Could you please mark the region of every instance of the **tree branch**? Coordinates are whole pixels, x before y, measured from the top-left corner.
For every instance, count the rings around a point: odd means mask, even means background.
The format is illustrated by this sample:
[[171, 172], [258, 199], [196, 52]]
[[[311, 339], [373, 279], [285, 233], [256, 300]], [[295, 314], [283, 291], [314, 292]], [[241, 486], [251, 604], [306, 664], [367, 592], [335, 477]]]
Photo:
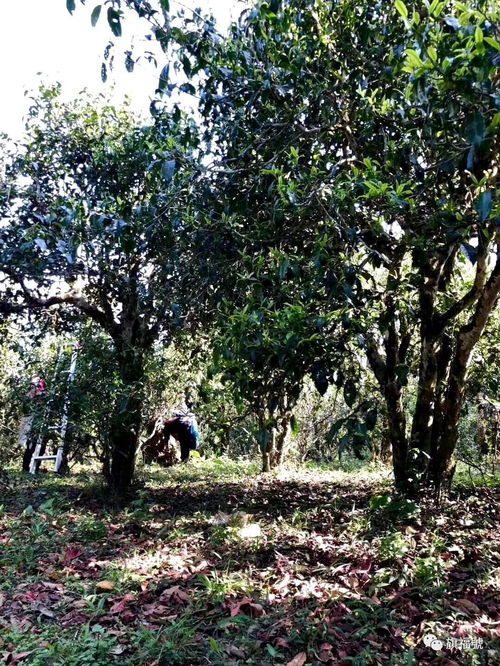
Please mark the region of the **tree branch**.
[[11, 314], [20, 313], [30, 309], [46, 309], [55, 305], [66, 304], [75, 307], [102, 326], [106, 331], [112, 335], [116, 332], [116, 325], [114, 321], [110, 321], [106, 313], [101, 310], [87, 301], [81, 296], [75, 293], [71, 293], [59, 296], [53, 296], [46, 298], [40, 298], [32, 293], [21, 280], [19, 283], [22, 289], [25, 301], [21, 303], [13, 303], [4, 300], [0, 301], [0, 312], [6, 314]]
[[479, 252], [477, 260], [477, 264], [475, 277], [473, 285], [469, 291], [460, 299], [453, 304], [445, 313], [438, 315], [438, 322], [441, 330], [453, 319], [476, 301], [485, 285], [487, 277], [488, 251], [490, 245], [480, 240]]

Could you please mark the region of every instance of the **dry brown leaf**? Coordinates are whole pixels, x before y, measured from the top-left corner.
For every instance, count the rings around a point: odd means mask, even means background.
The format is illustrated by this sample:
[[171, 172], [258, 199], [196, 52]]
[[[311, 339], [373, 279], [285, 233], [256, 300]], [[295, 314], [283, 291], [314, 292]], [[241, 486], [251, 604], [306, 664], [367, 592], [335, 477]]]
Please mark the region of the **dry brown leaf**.
[[292, 660], [288, 662], [286, 666], [304, 666], [307, 660], [307, 654], [304, 652], [300, 652], [302, 653], [297, 654]]
[[259, 617], [265, 614], [265, 612], [262, 605], [255, 603], [251, 598], [246, 598], [236, 603], [231, 609], [230, 614], [232, 618], [240, 614], [245, 614], [251, 617]]
[[482, 612], [479, 607], [468, 599], [458, 599], [451, 604], [451, 606], [457, 608], [462, 611], [472, 614], [480, 615]]
[[100, 592], [106, 592], [113, 591], [115, 588], [115, 583], [111, 581], [107, 580], [102, 580], [104, 581], [99, 581], [96, 585], [96, 590]]
[[22, 661], [27, 657], [34, 651], [26, 651], [28, 652], [16, 653], [9, 653], [6, 658], [4, 663], [7, 664], [13, 665], [18, 663]]
[[111, 607], [109, 611], [110, 615], [121, 613], [124, 611], [129, 603], [135, 600], [135, 596], [131, 594], [127, 594], [122, 598], [117, 600]]
[[225, 646], [225, 650], [229, 655], [234, 656], [240, 659], [246, 658], [245, 657], [245, 653], [239, 648], [233, 645]]
[[187, 603], [190, 599], [189, 594], [179, 586], [173, 586], [163, 591], [160, 596], [160, 600], [169, 602], [174, 603], [182, 604]]

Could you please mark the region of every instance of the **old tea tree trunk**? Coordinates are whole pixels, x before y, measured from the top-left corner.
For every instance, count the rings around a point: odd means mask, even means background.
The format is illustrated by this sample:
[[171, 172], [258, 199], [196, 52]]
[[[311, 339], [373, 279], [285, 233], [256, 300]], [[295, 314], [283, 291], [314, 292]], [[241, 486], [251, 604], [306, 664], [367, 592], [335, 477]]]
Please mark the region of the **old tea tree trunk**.
[[494, 242], [488, 242], [486, 235], [480, 235], [474, 281], [470, 289], [444, 312], [439, 309], [439, 295], [445, 292], [451, 278], [451, 271], [446, 265], [457, 255], [458, 247], [446, 255], [436, 252], [421, 269], [419, 351], [420, 355], [416, 404], [409, 434], [403, 404], [403, 384], [400, 369], [405, 362], [410, 341], [408, 318], [395, 293], [388, 292], [385, 297], [384, 336], [370, 336], [367, 346], [367, 353], [371, 367], [378, 381], [387, 406], [389, 431], [393, 452], [393, 463], [396, 487], [405, 494], [417, 495], [426, 488], [433, 487], [438, 493], [451, 482], [455, 467], [454, 455], [458, 440], [459, 422], [463, 404], [468, 371], [474, 348], [483, 333], [489, 318], [498, 303], [500, 292], [500, 233], [497, 229]]
[[458, 439], [458, 429], [460, 414], [464, 400], [464, 391], [468, 368], [474, 347], [480, 338], [483, 332], [490, 314], [496, 306], [500, 292], [500, 243], [497, 243], [497, 254], [496, 265], [479, 298], [474, 312], [469, 322], [461, 327], [458, 333], [455, 352], [450, 366], [448, 383], [441, 406], [441, 427], [434, 444], [437, 453], [431, 461], [431, 474], [436, 488], [440, 488], [443, 482], [451, 481], [454, 470], [454, 454]]
[[117, 350], [119, 374], [122, 383], [120, 396], [114, 409], [109, 436], [110, 452], [110, 461], [105, 468], [105, 474], [110, 485], [115, 489], [125, 489], [129, 487], [134, 477], [136, 452], [137, 451], [142, 417], [144, 362], [144, 350], [139, 347], [128, 346], [120, 343]]

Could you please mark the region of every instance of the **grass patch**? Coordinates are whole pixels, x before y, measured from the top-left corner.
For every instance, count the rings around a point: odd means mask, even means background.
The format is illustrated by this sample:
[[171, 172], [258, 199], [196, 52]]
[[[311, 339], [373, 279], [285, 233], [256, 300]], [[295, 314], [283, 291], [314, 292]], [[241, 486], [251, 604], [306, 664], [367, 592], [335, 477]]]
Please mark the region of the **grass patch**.
[[[400, 504], [391, 497], [387, 470], [370, 466], [351, 473], [325, 466], [285, 470], [275, 475], [258, 475], [254, 464], [214, 459], [168, 469], [141, 469], [136, 493], [124, 504], [104, 501], [100, 481], [84, 468], [64, 480], [45, 473], [34, 479], [13, 473], [0, 513], [0, 653], [6, 663], [59, 666], [115, 664], [154, 666], [211, 664], [268, 666], [306, 659], [305, 664], [353, 665], [382, 664], [488, 663], [496, 644], [498, 577], [498, 556], [495, 550], [495, 487], [458, 488], [439, 508], [427, 500], [417, 505]], [[467, 636], [482, 640], [482, 649], [437, 654], [424, 640], [430, 632], [442, 639]]]

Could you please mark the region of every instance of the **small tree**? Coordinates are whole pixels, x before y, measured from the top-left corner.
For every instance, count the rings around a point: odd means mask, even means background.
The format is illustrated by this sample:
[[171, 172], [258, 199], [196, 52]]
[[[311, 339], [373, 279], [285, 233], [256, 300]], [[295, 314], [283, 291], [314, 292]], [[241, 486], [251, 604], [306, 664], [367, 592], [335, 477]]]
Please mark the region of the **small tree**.
[[0, 262], [3, 288], [1, 309], [5, 312], [32, 312], [56, 305], [70, 307], [96, 322], [113, 340], [120, 385], [119, 397], [113, 409], [110, 437], [112, 451], [108, 479], [113, 488], [124, 491], [132, 480], [141, 416], [145, 357], [158, 338], [168, 343], [184, 318], [192, 289], [199, 287], [192, 262], [190, 223], [197, 137], [194, 125], [179, 115], [157, 117], [153, 125], [139, 125], [127, 108], [101, 107], [89, 99], [69, 104], [60, 102], [58, 87], [44, 89], [34, 101], [27, 122], [27, 141], [16, 149], [8, 163], [1, 198]]
[[[262, 465], [264, 473], [280, 465], [284, 458], [287, 438], [293, 419], [293, 411], [302, 391], [304, 377], [309, 373], [313, 374], [317, 386], [323, 393], [329, 385], [318, 362], [325, 354], [324, 341], [327, 337], [325, 331], [331, 329], [331, 321], [317, 310], [314, 303], [310, 307], [301, 303], [279, 303], [270, 296], [263, 296], [258, 277], [254, 272], [253, 293], [251, 285], [246, 293], [247, 304], [240, 309], [235, 309], [234, 304], [226, 302], [222, 310], [216, 340], [216, 367], [233, 391], [241, 410], [247, 409], [257, 417], [256, 439], [262, 452]], [[261, 261], [261, 270], [266, 265], [268, 272], [273, 263]], [[278, 260], [277, 271], [282, 261]]]

